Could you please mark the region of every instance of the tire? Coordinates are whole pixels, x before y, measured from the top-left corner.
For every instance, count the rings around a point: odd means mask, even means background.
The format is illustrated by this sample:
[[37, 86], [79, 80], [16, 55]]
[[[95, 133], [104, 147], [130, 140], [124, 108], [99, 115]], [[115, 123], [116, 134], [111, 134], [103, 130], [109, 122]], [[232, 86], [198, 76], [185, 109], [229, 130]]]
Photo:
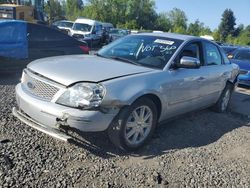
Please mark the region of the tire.
[[222, 92], [220, 97], [216, 104], [212, 107], [213, 110], [217, 112], [222, 113], [226, 111], [227, 111], [228, 107], [229, 106], [232, 93], [233, 89], [233, 85], [229, 84], [228, 83]]
[[[132, 151], [136, 150], [144, 145], [151, 137], [154, 131], [157, 124], [157, 110], [156, 106], [153, 101], [147, 98], [141, 98], [136, 101], [130, 106], [123, 108], [114, 120], [110, 126], [108, 130], [108, 135], [112, 143], [119, 148], [126, 151]], [[144, 117], [144, 120], [141, 118]]]

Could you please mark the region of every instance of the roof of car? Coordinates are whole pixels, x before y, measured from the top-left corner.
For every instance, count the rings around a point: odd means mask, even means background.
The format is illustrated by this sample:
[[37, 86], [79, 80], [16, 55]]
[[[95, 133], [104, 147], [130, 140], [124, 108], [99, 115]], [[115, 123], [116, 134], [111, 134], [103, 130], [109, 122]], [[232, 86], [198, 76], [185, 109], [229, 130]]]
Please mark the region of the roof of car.
[[155, 36], [162, 37], [173, 38], [183, 40], [198, 39], [207, 40], [199, 37], [188, 35], [179, 34], [173, 33], [168, 33], [164, 32], [166, 33], [139, 33], [139, 35]]
[[28, 23], [26, 21], [22, 20], [6, 19], [0, 19], [0, 23]]
[[24, 5], [10, 4], [0, 4], [0, 6], [13, 7], [24, 7]]
[[101, 24], [105, 27], [113, 27], [113, 24], [111, 23], [104, 22]]
[[81, 23], [88, 24], [93, 25], [91, 24], [100, 23], [100, 24], [102, 23], [95, 20], [84, 18], [77, 18], [75, 21], [75, 23]]
[[67, 20], [58, 20], [55, 22], [64, 22], [75, 23], [73, 21]]

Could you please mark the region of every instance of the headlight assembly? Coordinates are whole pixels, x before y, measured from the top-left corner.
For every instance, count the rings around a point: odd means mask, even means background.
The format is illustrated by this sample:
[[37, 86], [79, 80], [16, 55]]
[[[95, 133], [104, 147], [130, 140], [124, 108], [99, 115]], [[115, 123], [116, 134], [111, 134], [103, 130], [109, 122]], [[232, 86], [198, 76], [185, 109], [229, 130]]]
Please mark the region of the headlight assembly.
[[69, 88], [60, 96], [56, 102], [56, 103], [72, 107], [79, 108], [87, 109], [99, 107], [101, 103], [106, 92], [104, 87], [100, 84], [90, 83], [79, 83]]

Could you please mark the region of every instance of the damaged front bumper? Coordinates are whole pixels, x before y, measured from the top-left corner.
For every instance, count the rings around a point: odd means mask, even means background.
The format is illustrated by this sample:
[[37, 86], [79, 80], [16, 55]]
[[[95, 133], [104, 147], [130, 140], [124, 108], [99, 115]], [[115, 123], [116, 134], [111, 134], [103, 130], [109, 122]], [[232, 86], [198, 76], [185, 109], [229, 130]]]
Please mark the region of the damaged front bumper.
[[[13, 114], [19, 119], [23, 122], [28, 125], [52, 136], [60, 132], [60, 127], [68, 128], [74, 128], [81, 131], [86, 132], [94, 132], [103, 131], [107, 129], [112, 121], [119, 111], [119, 108], [111, 108], [103, 112], [99, 110], [84, 110], [72, 108], [64, 106], [51, 102], [41, 100], [33, 96], [28, 93], [23, 89], [21, 84], [16, 85], [16, 98], [18, 106], [17, 108], [13, 108]], [[61, 138], [66, 141], [69, 138]]]
[[24, 114], [15, 107], [12, 110], [13, 115], [19, 119], [21, 121], [27, 125], [31, 127], [49, 135], [56, 138], [66, 142], [70, 142], [72, 139], [73, 138], [66, 134], [65, 134], [57, 129], [51, 128], [52, 127], [47, 127], [37, 122], [26, 115]]

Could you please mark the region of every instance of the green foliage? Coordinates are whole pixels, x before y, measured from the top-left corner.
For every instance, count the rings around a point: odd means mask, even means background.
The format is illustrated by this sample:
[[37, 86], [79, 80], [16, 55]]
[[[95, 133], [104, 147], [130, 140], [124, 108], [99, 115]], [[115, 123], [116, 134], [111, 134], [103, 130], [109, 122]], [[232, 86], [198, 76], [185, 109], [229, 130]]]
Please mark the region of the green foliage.
[[213, 37], [215, 41], [220, 41], [220, 34], [219, 30], [215, 30], [212, 34]]
[[244, 29], [243, 27], [241, 31], [242, 32], [240, 32], [238, 37], [232, 36], [233, 35], [228, 35], [227, 39], [226, 37], [226, 42], [231, 44], [244, 45], [242, 46], [249, 45], [250, 45], [250, 25], [248, 26]]
[[150, 0], [139, 0], [141, 1], [135, 0], [89, 0], [87, 5], [84, 8], [83, 15], [86, 17], [98, 20], [105, 22], [110, 22], [115, 25], [123, 26], [127, 27], [132, 26], [132, 27], [148, 29], [154, 27], [156, 18], [157, 20], [157, 15], [155, 11], [155, 5], [154, 1]]
[[232, 10], [231, 9], [227, 9], [223, 12], [221, 22], [219, 26], [220, 38], [221, 41], [225, 41], [226, 39], [229, 35], [234, 36], [235, 36], [235, 28], [236, 22], [235, 24], [236, 19]]
[[194, 23], [190, 23], [187, 30], [187, 33], [191, 35], [198, 36], [206, 35], [210, 35], [212, 34], [211, 30], [207, 27], [204, 26], [204, 23], [203, 23], [198, 20], [197, 19]]
[[133, 29], [137, 29], [138, 28], [137, 25], [136, 20], [129, 20], [131, 21], [127, 21], [125, 24], [119, 23], [115, 26], [118, 28]]
[[63, 8], [61, 5], [61, 3], [57, 0], [51, 0], [45, 4], [45, 8], [44, 10], [47, 14], [49, 18], [49, 22], [51, 23], [56, 20], [63, 19], [64, 19], [64, 15]]
[[177, 8], [175, 8], [169, 12], [168, 16], [170, 21], [171, 27], [172, 28], [171, 32], [181, 33], [185, 34], [186, 33], [187, 25], [187, 20], [188, 20], [186, 15], [185, 12]]
[[66, 17], [70, 20], [74, 21], [77, 17], [82, 16], [83, 16], [83, 12], [81, 12], [85, 9], [83, 9], [83, 5], [82, 1], [76, 0], [66, 0], [66, 8], [65, 13], [66, 11]]
[[170, 18], [169, 20], [168, 15], [167, 13], [159, 13], [158, 17], [157, 17], [154, 29], [157, 30], [168, 32], [171, 28]]

